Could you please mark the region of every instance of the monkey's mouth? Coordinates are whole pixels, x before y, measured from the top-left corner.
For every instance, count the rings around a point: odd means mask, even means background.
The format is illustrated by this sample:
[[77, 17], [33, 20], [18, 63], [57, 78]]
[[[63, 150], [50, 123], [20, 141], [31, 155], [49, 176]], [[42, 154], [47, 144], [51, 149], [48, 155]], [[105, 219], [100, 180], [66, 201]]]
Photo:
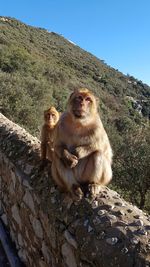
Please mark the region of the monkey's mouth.
[[73, 110], [73, 115], [77, 118], [82, 118], [86, 115], [84, 110], [82, 109], [77, 109]]
[[52, 126], [55, 125], [54, 121], [51, 119], [50, 118], [47, 122], [47, 124]]
[[47, 123], [51, 125], [53, 124], [53, 121], [52, 120], [48, 120]]

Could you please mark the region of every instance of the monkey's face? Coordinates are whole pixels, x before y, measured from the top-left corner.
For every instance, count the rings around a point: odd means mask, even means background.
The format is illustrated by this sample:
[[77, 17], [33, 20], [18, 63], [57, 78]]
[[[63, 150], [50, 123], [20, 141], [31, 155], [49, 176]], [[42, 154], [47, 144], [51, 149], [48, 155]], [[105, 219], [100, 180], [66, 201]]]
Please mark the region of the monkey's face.
[[72, 106], [71, 110], [75, 118], [81, 118], [79, 119], [86, 118], [88, 115], [89, 117], [92, 111], [92, 116], [93, 114], [93, 106], [95, 109], [95, 102], [92, 94], [90, 93], [84, 92], [80, 92], [79, 90], [79, 92], [73, 95], [71, 101], [71, 106]]
[[59, 118], [59, 114], [55, 108], [51, 108], [45, 111], [44, 112], [44, 119], [46, 124], [52, 126], [53, 126], [58, 122]]

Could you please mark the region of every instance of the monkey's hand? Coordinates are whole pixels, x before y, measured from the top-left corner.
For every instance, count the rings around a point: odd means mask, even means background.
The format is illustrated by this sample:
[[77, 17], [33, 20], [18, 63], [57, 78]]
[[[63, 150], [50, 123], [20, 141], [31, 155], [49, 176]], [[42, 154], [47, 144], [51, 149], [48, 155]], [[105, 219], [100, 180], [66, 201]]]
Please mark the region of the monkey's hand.
[[93, 144], [86, 144], [88, 145], [84, 145], [76, 147], [75, 152], [75, 156], [76, 154], [79, 159], [80, 159], [88, 156], [94, 152], [95, 150], [95, 145]]
[[64, 149], [63, 152], [63, 158], [62, 156], [64, 164], [69, 167], [72, 168], [73, 168], [77, 165], [78, 161], [78, 159], [75, 155], [71, 154], [68, 150]]

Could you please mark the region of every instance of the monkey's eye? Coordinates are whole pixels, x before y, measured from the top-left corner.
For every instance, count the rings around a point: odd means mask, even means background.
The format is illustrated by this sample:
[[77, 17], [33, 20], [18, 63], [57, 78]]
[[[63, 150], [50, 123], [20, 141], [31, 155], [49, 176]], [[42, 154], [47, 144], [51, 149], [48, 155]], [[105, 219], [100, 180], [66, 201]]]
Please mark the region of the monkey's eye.
[[83, 101], [83, 97], [82, 96], [78, 96], [74, 99], [77, 101]]
[[88, 102], [92, 102], [92, 99], [90, 97], [86, 97], [85, 100]]

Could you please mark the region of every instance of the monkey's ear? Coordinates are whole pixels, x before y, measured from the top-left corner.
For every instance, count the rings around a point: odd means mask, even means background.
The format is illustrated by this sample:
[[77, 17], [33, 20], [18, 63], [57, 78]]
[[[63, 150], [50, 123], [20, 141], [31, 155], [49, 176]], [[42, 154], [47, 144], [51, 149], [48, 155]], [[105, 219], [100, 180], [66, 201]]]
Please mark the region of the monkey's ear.
[[77, 91], [77, 89], [74, 89], [72, 93], [70, 94], [69, 99], [70, 101], [72, 97]]

